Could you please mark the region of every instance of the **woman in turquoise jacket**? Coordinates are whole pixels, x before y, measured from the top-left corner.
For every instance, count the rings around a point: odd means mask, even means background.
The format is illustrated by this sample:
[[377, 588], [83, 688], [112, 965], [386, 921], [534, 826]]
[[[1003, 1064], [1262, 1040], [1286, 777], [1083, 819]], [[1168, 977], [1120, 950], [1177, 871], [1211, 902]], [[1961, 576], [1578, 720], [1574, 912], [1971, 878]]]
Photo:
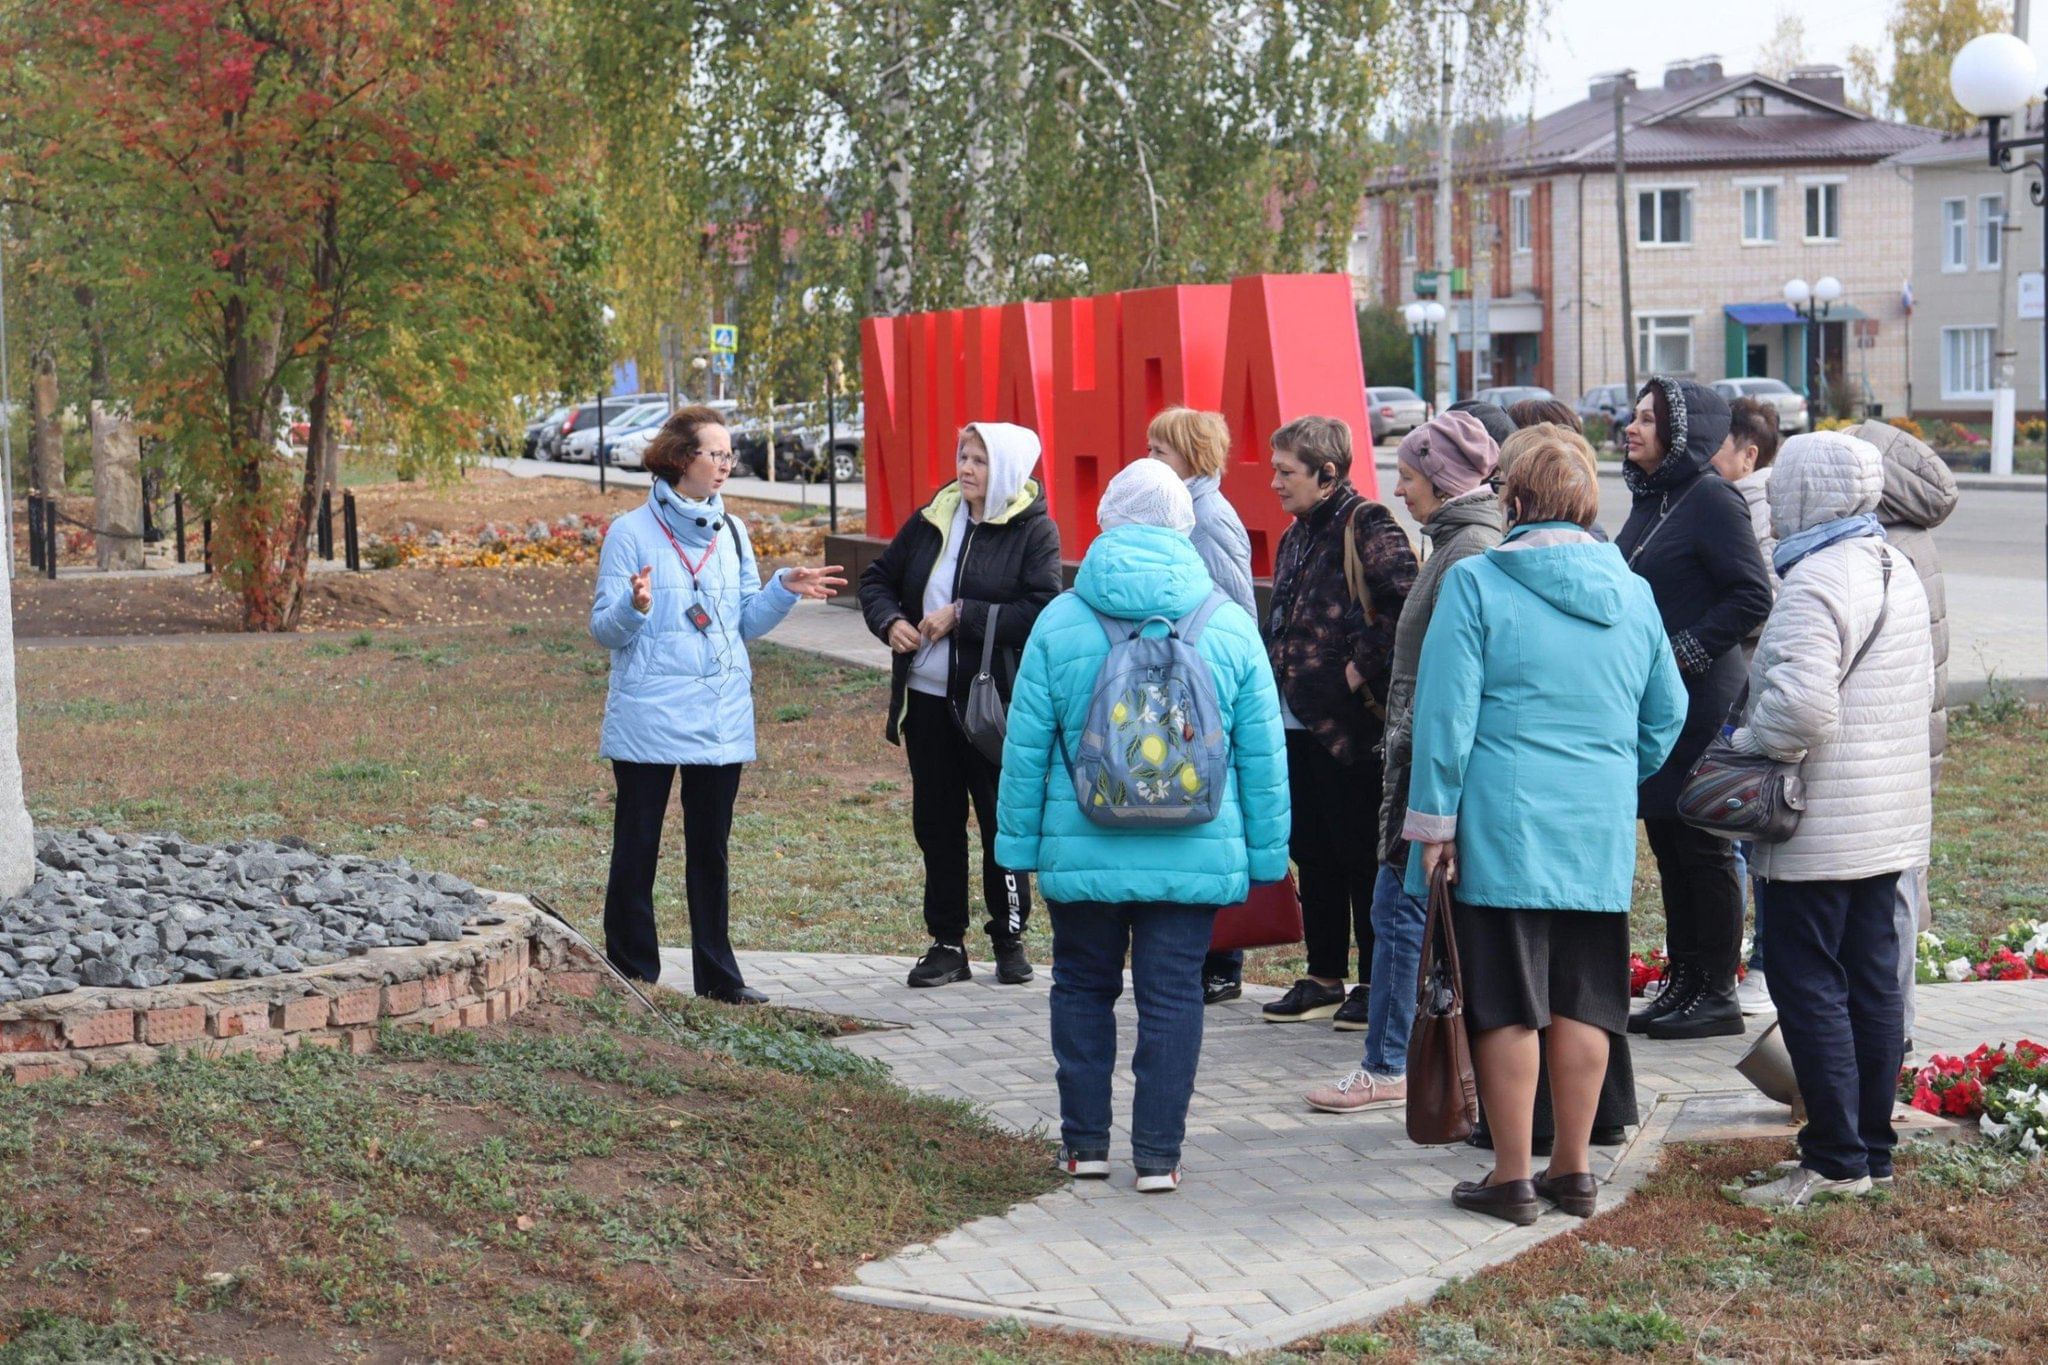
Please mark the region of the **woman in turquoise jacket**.
[[[1503, 544], [1455, 565], [1446, 575], [1422, 651], [1415, 701], [1411, 782], [1403, 836], [1413, 842], [1406, 881], [1410, 894], [1421, 894], [1439, 869], [1456, 885], [1456, 929], [1480, 1095], [1491, 1127], [1497, 1166], [1487, 1181], [1459, 1183], [1455, 1204], [1524, 1225], [1539, 1216], [1545, 1200], [1580, 1216], [1591, 1214], [1597, 1189], [1586, 1153], [1611, 1033], [1626, 1029], [1629, 996], [1627, 921], [1634, 869], [1636, 788], [1663, 764], [1685, 719], [1686, 697], [1652, 594], [1613, 547], [1589, 534], [1598, 509], [1597, 476], [1586, 454], [1561, 437], [1520, 457], [1501, 494], [1512, 529]], [[1531, 1135], [1541, 1031], [1547, 1031], [1556, 1134], [1550, 1169], [1531, 1179]]]
[[828, 598], [844, 583], [837, 568], [784, 568], [764, 586], [744, 526], [726, 510], [719, 492], [734, 463], [729, 432], [714, 409], [687, 406], [670, 417], [645, 452], [644, 465], [654, 476], [647, 503], [612, 522], [602, 548], [590, 621], [591, 636], [612, 653], [600, 755], [612, 761], [617, 785], [612, 853], [604, 916], [607, 957], [628, 977], [654, 982], [662, 973], [652, 893], [671, 784], [680, 781], [695, 993], [735, 1003], [757, 1003], [767, 997], [745, 985], [729, 942], [727, 846], [742, 764], [755, 760], [751, 667], [745, 644], [779, 625], [801, 597]]
[[1165, 830], [1103, 827], [1090, 822], [1077, 802], [1067, 766], [1085, 727], [1096, 678], [1111, 645], [1096, 612], [1119, 621], [1182, 620], [1203, 606], [1215, 589], [1189, 537], [1195, 511], [1184, 483], [1158, 460], [1140, 460], [1112, 478], [1097, 513], [1103, 530], [1082, 561], [1075, 588], [1044, 608], [1027, 645], [1011, 699], [998, 802], [997, 860], [1005, 867], [1036, 872], [1054, 933], [1051, 1033], [1062, 1112], [1062, 1170], [1080, 1177], [1107, 1177], [1116, 1032], [1114, 1013], [1128, 951], [1138, 1015], [1131, 1141], [1139, 1191], [1174, 1190], [1203, 1031], [1201, 970], [1217, 908], [1244, 900], [1252, 882], [1279, 882], [1287, 872], [1290, 811], [1277, 691], [1252, 617], [1231, 601], [1216, 606], [1193, 646], [1210, 669], [1231, 763], [1215, 816], [1208, 823]]

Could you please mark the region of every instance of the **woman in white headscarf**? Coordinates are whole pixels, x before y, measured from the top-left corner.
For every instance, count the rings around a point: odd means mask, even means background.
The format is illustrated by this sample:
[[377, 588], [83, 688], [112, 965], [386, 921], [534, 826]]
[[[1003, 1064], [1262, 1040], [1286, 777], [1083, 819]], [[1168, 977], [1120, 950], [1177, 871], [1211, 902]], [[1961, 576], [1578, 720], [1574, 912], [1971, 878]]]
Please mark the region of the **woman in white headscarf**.
[[1000, 865], [993, 852], [998, 766], [967, 740], [962, 713], [988, 637], [993, 632], [992, 678], [1006, 701], [1022, 649], [1041, 610], [1062, 588], [1059, 535], [1040, 483], [1030, 477], [1041, 453], [1039, 437], [1027, 427], [980, 421], [961, 430], [956, 455], [957, 477], [897, 531], [889, 546], [860, 576], [859, 599], [868, 626], [895, 654], [886, 738], [906, 748], [912, 783], [913, 827], [925, 864], [923, 910], [931, 945], [907, 978], [911, 987], [935, 987], [971, 978], [965, 939], [969, 923], [969, 884], [965, 824], [970, 799], [982, 833], [982, 880], [997, 976], [1002, 984], [1021, 984], [1034, 974], [1021, 941], [1030, 913], [1029, 879]]

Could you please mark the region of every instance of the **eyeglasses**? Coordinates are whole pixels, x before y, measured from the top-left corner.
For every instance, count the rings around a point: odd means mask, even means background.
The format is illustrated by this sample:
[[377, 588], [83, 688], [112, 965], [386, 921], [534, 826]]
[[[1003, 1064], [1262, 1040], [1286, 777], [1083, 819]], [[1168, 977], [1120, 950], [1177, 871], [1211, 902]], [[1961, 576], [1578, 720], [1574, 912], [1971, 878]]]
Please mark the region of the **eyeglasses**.
[[722, 467], [727, 468], [733, 467], [736, 462], [736, 455], [730, 451], [722, 452], [700, 452], [701, 457], [708, 459]]

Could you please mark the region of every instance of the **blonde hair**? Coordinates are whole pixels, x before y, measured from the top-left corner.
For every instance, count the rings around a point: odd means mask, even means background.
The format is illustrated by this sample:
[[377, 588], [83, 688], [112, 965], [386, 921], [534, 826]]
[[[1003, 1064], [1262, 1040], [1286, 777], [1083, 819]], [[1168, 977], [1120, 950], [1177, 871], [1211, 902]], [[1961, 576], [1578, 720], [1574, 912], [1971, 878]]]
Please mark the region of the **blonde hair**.
[[1185, 460], [1193, 477], [1220, 477], [1228, 456], [1231, 442], [1228, 426], [1220, 414], [1176, 406], [1164, 409], [1151, 420], [1147, 430], [1147, 440], [1166, 446]]
[[1598, 474], [1594, 453], [1582, 435], [1558, 424], [1542, 423], [1516, 432], [1502, 445], [1500, 467], [1503, 478], [1501, 500], [1515, 524], [1551, 521], [1563, 521], [1590, 528], [1599, 513]]

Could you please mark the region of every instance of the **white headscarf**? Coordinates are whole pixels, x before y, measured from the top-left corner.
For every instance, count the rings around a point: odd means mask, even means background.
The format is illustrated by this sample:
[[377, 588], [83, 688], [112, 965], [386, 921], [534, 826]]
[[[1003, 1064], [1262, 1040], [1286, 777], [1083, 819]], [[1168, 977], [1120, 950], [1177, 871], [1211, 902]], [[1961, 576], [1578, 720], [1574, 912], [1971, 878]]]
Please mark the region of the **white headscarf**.
[[1130, 524], [1163, 527], [1187, 536], [1196, 524], [1192, 499], [1183, 480], [1161, 461], [1144, 458], [1126, 466], [1110, 480], [1098, 505], [1098, 522], [1103, 531]]

